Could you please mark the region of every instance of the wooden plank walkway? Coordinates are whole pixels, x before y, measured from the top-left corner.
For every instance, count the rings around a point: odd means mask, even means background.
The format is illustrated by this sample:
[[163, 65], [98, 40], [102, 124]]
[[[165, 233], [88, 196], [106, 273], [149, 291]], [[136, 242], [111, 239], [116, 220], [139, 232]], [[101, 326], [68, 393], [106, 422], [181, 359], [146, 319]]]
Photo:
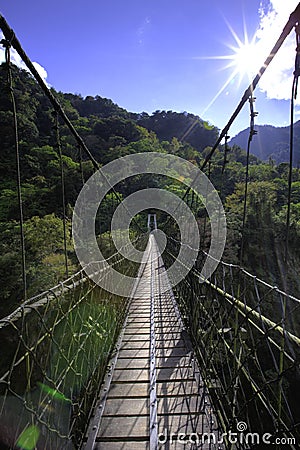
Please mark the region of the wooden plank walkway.
[[223, 449], [222, 445], [212, 443], [201, 443], [202, 433], [212, 433], [218, 439], [217, 423], [209, 397], [201, 379], [197, 364], [193, 357], [191, 345], [180, 316], [154, 236], [151, 233], [147, 249], [148, 258], [137, 286], [135, 298], [131, 302], [126, 322], [108, 370], [87, 432], [85, 450], [112, 450], [197, 449]]

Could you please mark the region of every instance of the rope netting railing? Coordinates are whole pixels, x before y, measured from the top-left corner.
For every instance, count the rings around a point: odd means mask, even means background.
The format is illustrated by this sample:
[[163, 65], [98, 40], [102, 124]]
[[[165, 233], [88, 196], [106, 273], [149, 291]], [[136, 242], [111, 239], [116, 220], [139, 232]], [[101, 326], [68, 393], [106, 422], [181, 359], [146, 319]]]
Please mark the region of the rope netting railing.
[[[107, 292], [85, 275], [83, 269], [55, 287], [22, 303], [14, 312], [0, 320], [0, 338], [5, 351], [0, 363], [0, 439], [3, 446], [35, 449], [80, 448], [87, 422], [117, 336], [123, 323], [130, 300]], [[176, 288], [177, 300], [193, 341], [194, 349], [200, 363], [202, 377], [217, 409], [219, 421], [225, 431], [234, 430], [241, 421], [254, 433], [270, 433], [273, 438], [281, 434], [288, 439], [300, 438], [300, 419], [298, 386], [300, 379], [299, 367], [300, 319], [299, 300], [254, 277], [239, 266], [221, 263], [211, 278], [203, 279], [200, 268], [204, 258], [212, 258], [203, 252], [194, 267]], [[11, 100], [14, 104], [10, 66], [9, 49], [14, 47], [36, 79], [55, 111], [57, 147], [61, 162], [61, 184], [63, 189], [64, 178], [59, 128], [63, 123], [72, 135], [80, 154], [81, 178], [83, 182], [81, 151], [91, 161], [95, 169], [99, 169], [99, 165], [73, 126], [59, 103], [39, 75], [4, 19], [0, 15], [0, 26], [4, 32]], [[298, 5], [265, 63], [243, 96], [241, 101], [210, 152], [201, 164], [201, 168], [210, 167], [211, 159], [220, 143], [225, 138], [223, 173], [225, 168], [228, 133], [230, 127], [246, 102], [250, 99], [259, 80], [285, 39], [299, 19], [300, 9]], [[126, 275], [135, 276], [139, 266], [122, 258], [119, 253], [109, 258], [109, 264]], [[164, 260], [170, 266], [177, 257], [182, 242], [169, 238]], [[96, 281], [112, 276], [105, 260], [92, 263]], [[195, 201], [192, 183], [183, 196], [192, 209]], [[23, 251], [24, 300], [26, 297], [26, 259]], [[14, 123], [16, 146], [18, 151], [17, 114], [16, 110]], [[111, 192], [117, 204], [121, 203], [120, 195], [112, 187]], [[64, 247], [67, 271], [66, 229], [64, 224]], [[20, 198], [20, 227], [22, 228], [22, 199]], [[66, 219], [65, 202], [62, 198], [63, 219]], [[205, 240], [206, 215], [201, 239]], [[246, 190], [244, 213], [245, 222], [247, 194]], [[244, 448], [243, 443], [237, 443], [237, 447]], [[21, 244], [25, 236], [21, 230]], [[297, 448], [292, 440], [290, 448]], [[171, 233], [169, 218], [166, 223]], [[145, 244], [143, 235], [140, 243]], [[19, 189], [21, 181], [18, 175]]]
[[[300, 300], [261, 280], [242, 268], [245, 242], [245, 230], [249, 225], [247, 221], [249, 159], [250, 145], [254, 133], [254, 119], [257, 114], [253, 107], [253, 92], [259, 80], [294, 25], [298, 44], [299, 4], [285, 27], [269, 56], [253, 81], [245, 92], [238, 106], [222, 131], [216, 143], [200, 166], [202, 170], [208, 166], [208, 178], [211, 177], [212, 158], [221, 141], [225, 138], [224, 158], [219, 187], [221, 198], [225, 182], [225, 173], [228, 133], [230, 127], [246, 102], [250, 101], [250, 130], [245, 171], [245, 187], [241, 226], [237, 244], [239, 255], [239, 265], [227, 264], [222, 261], [212, 276], [206, 279], [201, 272], [204, 263], [209, 264], [220, 262], [204, 251], [212, 241], [212, 224], [205, 211], [210, 200], [208, 195], [199, 198], [194, 191], [195, 179], [185, 192], [183, 198], [193, 211], [198, 223], [202, 250], [193, 268], [184, 279], [175, 288], [177, 300], [191, 336], [195, 352], [199, 361], [201, 373], [218, 413], [219, 423], [225, 434], [224, 440], [228, 442], [228, 448], [233, 448], [228, 436], [229, 431], [236, 432], [235, 448], [245, 449], [249, 443], [262, 449], [262, 437], [268, 435], [268, 439], [280, 449], [283, 442], [290, 448], [297, 448], [300, 437], [300, 419], [299, 396], [297, 389], [300, 379], [299, 361], [300, 345], [300, 331], [299, 327], [300, 309]], [[181, 250], [186, 244], [174, 229], [173, 237], [169, 237], [164, 259], [169, 268], [177, 260]], [[289, 179], [288, 184], [291, 192], [293, 143], [293, 135], [291, 131]], [[289, 206], [291, 202], [291, 195], [287, 197], [288, 210], [287, 215], [286, 248], [288, 248]], [[293, 87], [299, 74], [298, 52], [296, 58]], [[189, 261], [181, 259], [182, 268], [189, 267]], [[215, 216], [221, 215], [216, 207]], [[177, 215], [181, 214], [178, 202]], [[293, 122], [291, 118], [291, 130], [293, 130]], [[170, 219], [165, 225], [170, 226]]]
[[[1, 448], [36, 448], [43, 449], [80, 448], [92, 406], [105, 372], [107, 364], [120, 329], [123, 324], [130, 299], [111, 294], [95, 283], [82, 270], [52, 289], [26, 301], [11, 314], [0, 320], [0, 339], [4, 350], [0, 365], [0, 436]], [[96, 281], [111, 277], [111, 271], [106, 262], [127, 276], [136, 276], [139, 266], [135, 263], [130, 263], [118, 254], [114, 254], [109, 260], [92, 263]], [[140, 248], [144, 247], [147, 236], [143, 236], [137, 244]]]
[[[36, 292], [32, 288], [32, 261], [32, 256], [28, 250], [28, 221], [31, 216], [28, 205], [34, 195], [27, 190], [30, 183], [34, 194], [35, 180], [42, 176], [52, 198], [45, 208], [48, 214], [55, 214], [63, 222], [63, 231], [62, 235], [63, 247], [57, 254], [64, 254], [64, 273], [63, 278], [67, 278], [73, 272], [77, 262], [74, 256], [70, 230], [72, 208], [85, 180], [85, 176], [90, 177], [93, 169], [99, 172], [100, 176], [110, 188], [105, 199], [114, 211], [119, 204], [125, 209], [122, 196], [108, 181], [93, 153], [75, 128], [79, 125], [74, 125], [65, 111], [65, 103], [54, 90], [47, 85], [22, 47], [14, 32], [9, 26], [4, 17], [0, 14], [0, 28], [4, 37], [0, 42], [5, 52], [5, 62], [0, 66], [3, 73], [3, 87], [2, 96], [3, 108], [8, 117], [7, 124], [7, 137], [8, 143], [4, 142], [4, 150], [1, 160], [3, 165], [10, 163], [13, 176], [6, 183], [18, 192], [18, 211], [7, 217], [6, 223], [13, 219], [18, 223], [20, 247], [18, 258], [22, 260], [22, 291], [19, 295], [19, 300], [25, 300]], [[47, 141], [50, 146], [44, 146], [44, 137], [24, 143], [23, 135], [19, 131], [23, 119], [20, 97], [20, 92], [24, 91], [23, 96], [33, 95], [26, 90], [30, 88], [22, 83], [15, 66], [12, 62], [12, 51], [16, 51], [23, 63], [34, 78], [34, 94], [42, 98], [43, 110], [45, 118], [43, 133], [47, 133]], [[41, 151], [39, 157], [43, 159], [43, 152], [50, 151], [53, 161], [41, 175], [40, 166], [33, 163], [35, 151]], [[136, 235], [144, 232], [133, 217], [132, 226]], [[105, 231], [100, 228], [104, 218], [97, 215], [97, 235]], [[35, 211], [36, 216], [45, 216], [44, 206]], [[8, 157], [13, 151], [15, 155], [15, 163], [11, 163]], [[73, 177], [72, 182], [68, 182], [68, 176]], [[59, 166], [59, 181], [56, 173]], [[51, 285], [42, 285], [43, 290]], [[57, 200], [61, 202], [57, 207]], [[4, 314], [8, 313], [4, 307]], [[41, 192], [41, 198], [45, 193]]]
[[[136, 277], [140, 265], [124, 258], [116, 249], [111, 237], [103, 236], [102, 223], [104, 219], [97, 213], [96, 231], [99, 247], [102, 243], [105, 260], [90, 262], [88, 266], [69, 277], [76, 267], [70, 229], [70, 194], [66, 185], [66, 158], [62, 132], [71, 136], [70, 144], [77, 148], [79, 154], [74, 163], [80, 173], [81, 182], [72, 187], [78, 194], [85, 179], [82, 152], [86, 160], [91, 162], [94, 170], [100, 170], [100, 166], [68, 117], [56, 95], [41, 78], [30, 59], [23, 49], [14, 32], [0, 14], [0, 26], [5, 38], [1, 42], [5, 49], [6, 60], [3, 67], [7, 74], [5, 87], [7, 108], [15, 107], [11, 127], [14, 132], [14, 143], [18, 171], [17, 184], [20, 193], [19, 206], [19, 221], [23, 268], [23, 292], [20, 296], [21, 305], [8, 315], [11, 307], [3, 308], [4, 317], [0, 319], [0, 337], [3, 350], [0, 366], [0, 438], [1, 448], [43, 449], [79, 448], [84, 438], [84, 433], [115, 342], [125, 318], [130, 297], [122, 297], [109, 292], [103, 287], [116, 283], [113, 279], [112, 267], [125, 276]], [[44, 102], [53, 119], [48, 125], [54, 152], [59, 162], [60, 176], [58, 184], [61, 194], [61, 216], [63, 220], [63, 247], [66, 279], [56, 286], [33, 297], [31, 292], [36, 292], [29, 284], [32, 279], [26, 276], [30, 271], [29, 256], [24, 252], [29, 240], [24, 225], [24, 207], [21, 195], [25, 179], [22, 175], [21, 159], [18, 151], [20, 138], [18, 132], [18, 125], [20, 118], [16, 97], [18, 82], [10, 56], [12, 48], [17, 52], [33, 76], [45, 97]], [[140, 236], [133, 242], [138, 249], [144, 251], [148, 238], [133, 219], [133, 238]], [[122, 196], [110, 185], [107, 204], [111, 214], [122, 202]], [[56, 254], [62, 253], [60, 247]], [[100, 171], [105, 180], [105, 175]]]
[[[217, 408], [220, 422], [225, 432], [230, 430], [241, 431], [238, 424], [245, 423], [244, 435], [240, 434], [239, 439], [243, 439], [248, 431], [261, 435], [270, 433], [273, 444], [278, 436], [286, 438], [291, 448], [297, 448], [300, 436], [299, 384], [300, 380], [299, 360], [300, 354], [300, 300], [283, 292], [252, 275], [239, 266], [221, 262], [211, 279], [204, 279], [200, 271], [201, 259], [182, 282], [175, 288], [176, 296], [194, 345], [194, 350], [199, 360], [202, 375]], [[170, 265], [176, 257], [180, 243], [174, 239], [170, 239], [165, 261]], [[204, 252], [202, 258], [210, 257]]]

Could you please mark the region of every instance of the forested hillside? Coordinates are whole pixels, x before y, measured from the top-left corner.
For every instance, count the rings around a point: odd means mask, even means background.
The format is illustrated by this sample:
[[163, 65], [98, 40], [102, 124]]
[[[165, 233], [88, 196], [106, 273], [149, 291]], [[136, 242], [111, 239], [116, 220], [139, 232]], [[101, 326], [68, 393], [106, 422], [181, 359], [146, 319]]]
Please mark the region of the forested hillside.
[[[29, 296], [50, 287], [65, 277], [63, 247], [63, 231], [60, 164], [53, 109], [33, 79], [27, 72], [13, 67], [14, 94], [16, 98], [21, 166], [21, 186], [23, 202], [25, 239]], [[153, 151], [178, 155], [196, 164], [200, 163], [208, 152], [218, 136], [218, 129], [192, 114], [158, 111], [151, 115], [144, 113], [131, 113], [119, 107], [110, 100], [99, 96], [83, 98], [79, 95], [53, 92], [100, 165], [122, 156], [137, 152]], [[299, 296], [298, 275], [300, 264], [299, 252], [300, 236], [300, 171], [295, 168], [293, 174], [290, 243], [290, 258], [288, 275], [283, 261], [287, 198], [287, 186], [288, 170], [287, 164], [262, 163], [252, 155], [250, 171], [249, 198], [246, 223], [244, 263], [248, 271]], [[1, 144], [0, 163], [1, 190], [0, 197], [0, 239], [1, 315], [5, 314], [22, 300], [22, 293], [19, 214], [16, 181], [16, 163], [12, 111], [5, 67], [3, 64], [0, 68], [0, 81], [3, 88], [0, 92], [0, 140]], [[235, 144], [227, 155], [227, 162], [224, 166], [224, 148], [220, 145], [209, 167], [209, 176], [219, 191], [227, 211], [228, 237], [224, 260], [238, 264], [241, 236], [246, 154]], [[73, 206], [84, 181], [93, 173], [92, 163], [82, 155], [65, 125], [61, 123], [59, 128], [65, 177], [66, 209], [68, 221], [68, 256], [70, 272], [78, 267], [73, 248], [70, 229]], [[105, 214], [98, 219], [98, 234], [104, 244], [108, 240], [109, 218], [114, 205], [112, 196], [108, 195], [105, 201]], [[123, 184], [118, 187], [120, 195], [124, 197], [135, 187], [140, 188], [142, 181], [137, 178], [128, 186]], [[156, 178], [155, 183], [180, 194], [184, 193], [184, 188]], [[198, 220], [202, 229], [205, 221], [204, 212], [200, 211]], [[210, 242], [207, 235], [206, 246]]]
[[[251, 145], [251, 153], [264, 161], [268, 161], [272, 159], [276, 164], [289, 161], [290, 145], [290, 127], [276, 127], [269, 125], [256, 125], [255, 127], [257, 134], [253, 139]], [[294, 143], [293, 162], [294, 166], [299, 166], [300, 162], [300, 120], [294, 124]], [[242, 131], [230, 140], [230, 145], [237, 145], [246, 150], [249, 134], [249, 128]]]

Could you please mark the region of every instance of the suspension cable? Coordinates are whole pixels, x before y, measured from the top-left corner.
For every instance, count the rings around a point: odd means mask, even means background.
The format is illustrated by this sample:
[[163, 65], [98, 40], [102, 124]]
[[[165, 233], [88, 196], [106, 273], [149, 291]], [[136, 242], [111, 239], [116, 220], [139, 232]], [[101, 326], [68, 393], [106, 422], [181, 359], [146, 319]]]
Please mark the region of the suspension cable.
[[99, 165], [87, 147], [85, 143], [74, 127], [58, 101], [54, 96], [44, 81], [23, 49], [14, 32], [9, 26], [4, 17], [0, 14], [0, 26], [6, 39], [10, 42], [12, 47], [16, 50], [40, 86], [45, 95], [47, 96], [55, 110], [60, 114], [67, 126], [79, 145], [80, 145], [87, 155], [92, 162], [95, 168], [99, 169]]
[[230, 137], [227, 132], [225, 136], [224, 153], [224, 157], [222, 167], [222, 184], [223, 182], [223, 176], [226, 166], [226, 165], [228, 161], [227, 156], [230, 151], [230, 148], [228, 146], [228, 141], [230, 138]]
[[297, 97], [298, 79], [300, 75], [300, 27], [299, 23], [295, 28], [296, 36], [296, 47], [295, 68], [293, 81], [292, 86], [291, 100], [290, 107], [290, 143], [289, 164], [288, 187], [288, 200], [287, 205], [286, 228], [285, 256], [285, 263], [288, 259], [288, 254], [289, 244], [288, 246], [290, 224], [291, 204], [292, 183], [293, 165], [293, 157], [294, 135], [294, 101]]
[[[24, 62], [25, 64], [36, 80], [44, 93], [50, 101], [55, 110], [61, 117], [67, 126], [69, 130], [82, 150], [84, 151], [94, 166], [95, 170], [101, 170], [100, 166], [96, 159], [95, 159], [82, 138], [77, 131], [64, 111], [61, 105], [52, 93], [38, 72], [22, 47], [13, 30], [9, 26], [4, 17], [0, 13], [0, 27], [2, 30], [6, 40], [10, 42], [10, 44], [17, 52]], [[101, 173], [105, 180], [110, 186], [119, 204], [122, 204], [122, 200], [119, 193], [110, 184], [103, 172]], [[142, 233], [143, 231], [141, 227], [140, 227], [135, 218], [133, 218], [133, 222]], [[128, 212], [127, 208], [123, 205], [124, 209]]]
[[242, 108], [254, 91], [260, 79], [282, 45], [284, 41], [291, 31], [296, 24], [296, 23], [300, 21], [300, 2], [295, 10], [290, 16], [282, 32], [270, 53], [264, 63], [261, 67], [251, 83], [246, 90], [241, 100], [236, 109], [230, 118], [228, 122], [222, 131], [217, 141], [206, 158], [202, 165], [201, 170], [203, 170], [214, 153], [220, 143], [225, 136], [228, 132], [230, 127], [240, 112]]
[[249, 98], [250, 110], [250, 127], [247, 147], [246, 168], [245, 182], [244, 199], [243, 209], [242, 230], [242, 235], [240, 253], [240, 265], [242, 265], [243, 260], [244, 242], [245, 228], [247, 209], [248, 186], [249, 182], [249, 168], [250, 148], [253, 137], [258, 132], [254, 128], [254, 120], [258, 113], [254, 111], [253, 105], [256, 99], [252, 94]]
[[[221, 142], [225, 137], [229, 130], [232, 124], [240, 112], [247, 101], [254, 91], [258, 83], [262, 76], [282, 45], [285, 40], [293, 28], [300, 20], [300, 2], [295, 10], [291, 14], [278, 39], [275, 44], [270, 53], [256, 75], [253, 80], [244, 93], [238, 105], [224, 128], [221, 132], [216, 142], [209, 153], [206, 157], [200, 168], [202, 172], [214, 154], [216, 150]], [[186, 196], [195, 183], [198, 178], [199, 174], [198, 174], [186, 190], [182, 200], [184, 200]]]
[[[257, 73], [253, 80], [244, 93], [239, 103], [226, 125], [221, 132], [216, 142], [209, 153], [206, 157], [201, 166], [200, 169], [202, 172], [206, 166], [211, 159], [222, 140], [225, 138], [232, 124], [237, 117], [240, 112], [245, 104], [253, 93], [259, 81], [269, 65], [275, 56], [285, 40], [293, 28], [300, 20], [300, 2], [295, 10], [291, 14], [279, 37], [266, 60]], [[186, 197], [195, 184], [199, 176], [199, 172], [192, 181], [190, 185], [186, 190], [181, 200], [184, 201]], [[174, 211], [173, 216], [179, 207], [180, 202]], [[169, 217], [166, 224], [166, 226], [169, 222]]]
[[18, 122], [16, 105], [13, 84], [13, 79], [11, 65], [11, 42], [3, 39], [1, 42], [5, 49], [5, 59], [7, 67], [7, 75], [8, 87], [11, 99], [13, 117], [14, 139], [14, 143], [16, 159], [17, 183], [17, 190], [19, 213], [20, 237], [21, 246], [22, 268], [23, 292], [25, 302], [27, 299], [27, 290], [26, 267], [26, 254], [25, 245], [24, 224], [23, 207], [21, 187], [20, 153], [19, 150]]

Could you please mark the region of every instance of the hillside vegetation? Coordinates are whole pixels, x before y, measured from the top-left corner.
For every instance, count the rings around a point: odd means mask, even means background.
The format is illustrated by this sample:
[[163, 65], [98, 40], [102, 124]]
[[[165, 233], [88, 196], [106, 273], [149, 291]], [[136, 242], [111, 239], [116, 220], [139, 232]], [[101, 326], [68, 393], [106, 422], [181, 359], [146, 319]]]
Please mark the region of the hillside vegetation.
[[[60, 164], [54, 126], [53, 109], [31, 76], [26, 71], [13, 67], [13, 73], [18, 121], [22, 192], [27, 266], [28, 294], [33, 295], [55, 284], [65, 277]], [[146, 113], [131, 113], [121, 108], [110, 100], [97, 96], [84, 98], [78, 95], [53, 91], [68, 115], [98, 162], [103, 165], [116, 158], [133, 153], [153, 151], [177, 155], [199, 165], [218, 137], [218, 129], [192, 114], [167, 111], [157, 111], [150, 115]], [[265, 280], [278, 285], [292, 293], [299, 295], [298, 281], [300, 232], [300, 171], [295, 168], [293, 176], [290, 240], [290, 263], [287, 271], [283, 260], [285, 232], [288, 168], [285, 162], [276, 166], [273, 161], [262, 163], [253, 155], [251, 159], [249, 193], [245, 239], [245, 255], [243, 263], [249, 270]], [[16, 183], [16, 162], [14, 144], [13, 117], [8, 87], [0, 91], [0, 140], [1, 144], [0, 163], [0, 266], [1, 288], [0, 311], [2, 316], [22, 301], [22, 292], [19, 213]], [[217, 150], [210, 166], [210, 178], [220, 193], [227, 212], [228, 236], [224, 259], [238, 264], [241, 235], [246, 155], [240, 147], [233, 145], [227, 157], [227, 163], [224, 168], [224, 150], [222, 146]], [[68, 241], [67, 246], [70, 272], [78, 267], [71, 239], [71, 219], [74, 204], [83, 182], [94, 172], [91, 162], [83, 155], [81, 159], [78, 147], [65, 125], [61, 123], [60, 130], [65, 182]], [[184, 193], [184, 187], [157, 178], [146, 182], [137, 177], [129, 183], [121, 183], [117, 188], [121, 196], [125, 197], [135, 189], [153, 185], [176, 191], [180, 195]], [[110, 219], [114, 206], [113, 196], [109, 194], [106, 198], [102, 215], [98, 218], [97, 231], [103, 243], [107, 242]], [[3, 64], [0, 68], [0, 81], [2, 86], [6, 86], [6, 70]], [[198, 220], [203, 227], [204, 215], [199, 214]], [[207, 235], [206, 246], [210, 242]]]
[[[290, 145], [290, 127], [276, 127], [269, 125], [256, 125], [255, 127], [257, 134], [253, 139], [251, 145], [251, 153], [264, 161], [268, 161], [273, 160], [274, 163], [278, 164], [289, 161]], [[299, 167], [300, 162], [300, 120], [294, 124], [294, 142], [293, 165]], [[237, 145], [246, 150], [249, 133], [249, 128], [242, 131], [232, 138], [230, 142], [231, 145]]]

